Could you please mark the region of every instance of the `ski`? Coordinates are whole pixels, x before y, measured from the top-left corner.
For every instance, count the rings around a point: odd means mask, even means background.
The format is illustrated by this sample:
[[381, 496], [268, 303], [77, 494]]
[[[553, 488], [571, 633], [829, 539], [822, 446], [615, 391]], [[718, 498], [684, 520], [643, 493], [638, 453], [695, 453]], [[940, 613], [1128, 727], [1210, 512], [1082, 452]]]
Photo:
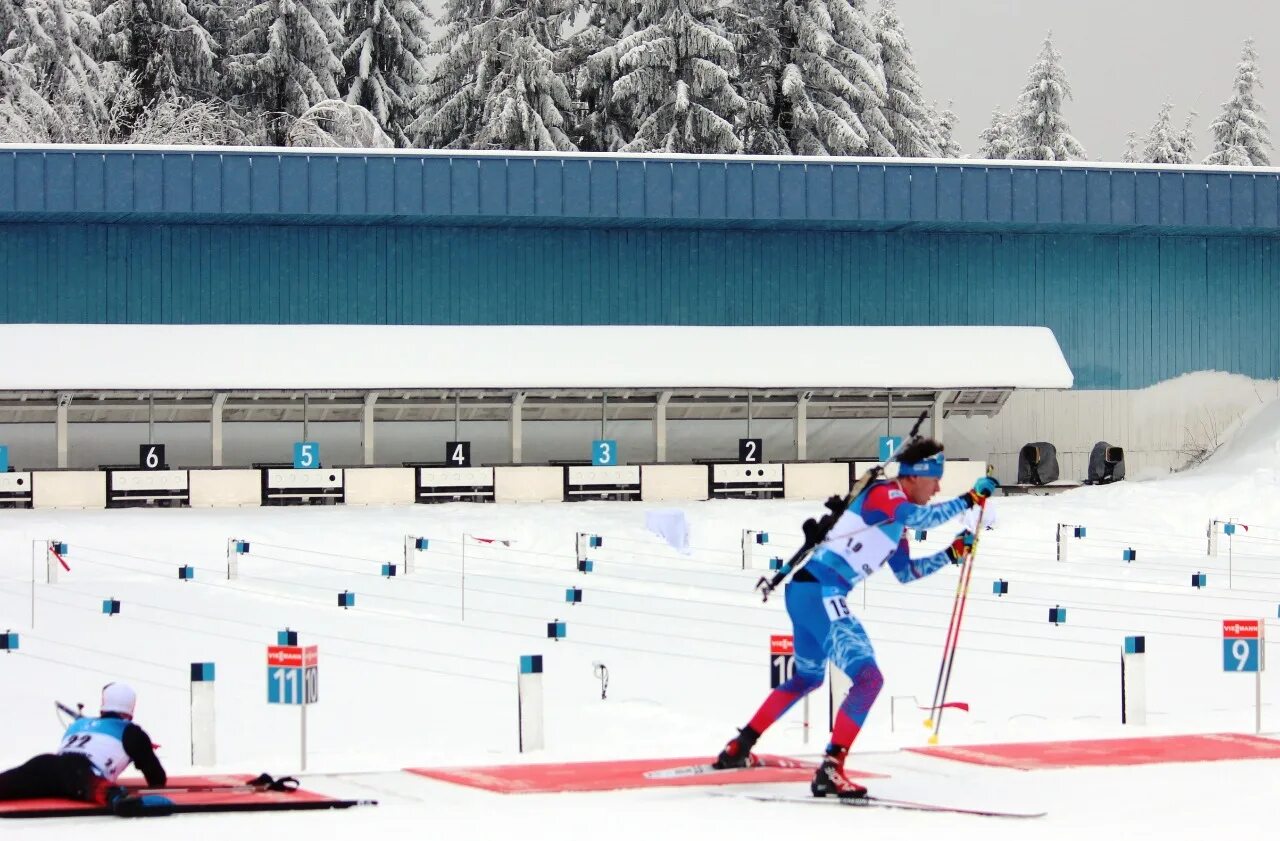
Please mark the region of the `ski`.
[[824, 804], [854, 808], [882, 808], [902, 810], [960, 814], [977, 816], [1019, 819], [1041, 818], [1048, 814], [1043, 811], [1038, 812], [960, 807], [874, 796], [852, 799], [807, 797], [794, 795], [776, 795], [734, 792], [716, 792], [717, 795], [743, 798], [763, 802]]
[[720, 769], [715, 767], [710, 763], [681, 766], [644, 772], [644, 777], [648, 779], [667, 779], [707, 775], [720, 775], [740, 773], [758, 768], [812, 768], [816, 766], [810, 763], [783, 757], [759, 756], [752, 754], [750, 764], [744, 767]]

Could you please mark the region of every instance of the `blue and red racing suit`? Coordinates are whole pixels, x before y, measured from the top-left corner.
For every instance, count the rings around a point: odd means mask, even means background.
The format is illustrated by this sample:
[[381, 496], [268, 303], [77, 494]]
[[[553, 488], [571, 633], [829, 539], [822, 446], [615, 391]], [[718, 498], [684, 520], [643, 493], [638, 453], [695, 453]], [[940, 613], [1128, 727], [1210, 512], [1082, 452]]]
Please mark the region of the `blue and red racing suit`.
[[839, 709], [831, 740], [833, 745], [848, 747], [856, 737], [884, 683], [872, 645], [861, 623], [850, 613], [846, 596], [859, 582], [887, 564], [903, 584], [931, 575], [950, 563], [946, 550], [922, 558], [912, 559], [904, 532], [907, 528], [925, 529], [936, 527], [962, 514], [971, 505], [965, 496], [930, 505], [913, 505], [896, 481], [874, 482], [852, 502], [821, 546], [785, 587], [785, 604], [794, 629], [795, 673], [769, 696], [749, 725], [761, 733], [803, 696], [822, 685], [827, 659], [851, 678], [852, 687]]

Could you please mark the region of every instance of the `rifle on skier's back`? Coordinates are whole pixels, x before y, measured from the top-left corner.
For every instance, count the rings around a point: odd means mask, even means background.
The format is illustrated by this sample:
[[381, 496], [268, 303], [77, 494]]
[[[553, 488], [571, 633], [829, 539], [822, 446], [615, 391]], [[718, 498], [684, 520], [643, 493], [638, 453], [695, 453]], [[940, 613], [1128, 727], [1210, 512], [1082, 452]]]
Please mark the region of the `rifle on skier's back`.
[[761, 592], [763, 601], [767, 601], [772, 592], [805, 564], [812, 553], [825, 540], [836, 523], [863, 490], [882, 475], [886, 466], [895, 460], [904, 449], [918, 439], [919, 430], [928, 413], [927, 409], [920, 414], [904, 441], [892, 452], [887, 460], [870, 468], [852, 486], [845, 496], [832, 496], [823, 503], [829, 512], [816, 520], [812, 518], [805, 521], [802, 527], [804, 542], [770, 579], [761, 576], [755, 588]]

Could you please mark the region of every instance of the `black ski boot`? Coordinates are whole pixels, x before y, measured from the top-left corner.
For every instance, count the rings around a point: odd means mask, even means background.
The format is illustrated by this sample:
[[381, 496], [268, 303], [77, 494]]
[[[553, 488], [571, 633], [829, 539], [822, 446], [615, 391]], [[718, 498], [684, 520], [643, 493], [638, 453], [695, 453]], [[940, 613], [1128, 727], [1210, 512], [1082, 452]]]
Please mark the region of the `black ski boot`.
[[740, 729], [738, 736], [728, 742], [711, 767], [719, 770], [751, 767], [758, 764], [750, 752], [761, 735], [748, 726]]
[[867, 788], [850, 780], [845, 776], [843, 767], [848, 748], [829, 749], [811, 784], [811, 793], [816, 797], [835, 796], [842, 799], [855, 799], [867, 797]]

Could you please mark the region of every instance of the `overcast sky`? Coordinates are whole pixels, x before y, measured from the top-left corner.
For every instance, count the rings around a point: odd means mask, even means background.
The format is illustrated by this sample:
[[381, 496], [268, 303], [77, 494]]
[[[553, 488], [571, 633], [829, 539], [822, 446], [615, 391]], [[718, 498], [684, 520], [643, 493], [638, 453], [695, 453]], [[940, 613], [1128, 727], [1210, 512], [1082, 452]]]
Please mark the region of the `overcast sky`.
[[[1075, 97], [1065, 108], [1069, 124], [1091, 160], [1120, 160], [1128, 131], [1147, 132], [1166, 98], [1175, 105], [1174, 120], [1180, 127], [1188, 110], [1196, 110], [1197, 161], [1209, 154], [1208, 126], [1228, 97], [1244, 38], [1255, 37], [1263, 85], [1261, 99], [1274, 133], [1280, 141], [1280, 0], [1049, 0], [898, 0], [899, 15], [915, 54], [926, 96], [944, 105], [951, 101], [959, 119], [955, 137], [967, 154], [974, 154], [994, 106], [1013, 107], [1047, 31], [1052, 30]], [[444, 0], [427, 0], [438, 20]], [[880, 0], [865, 0], [873, 12]]]
[[951, 99], [958, 117], [957, 138], [967, 155], [975, 152], [994, 106], [1012, 107], [1047, 31], [1051, 29], [1075, 97], [1065, 110], [1072, 131], [1092, 160], [1120, 160], [1128, 131], [1147, 132], [1166, 98], [1175, 105], [1174, 119], [1180, 126], [1188, 109], [1196, 110], [1197, 161], [1209, 153], [1208, 127], [1227, 98], [1244, 38], [1255, 37], [1263, 86], [1261, 98], [1274, 134], [1280, 134], [1280, 2], [1269, 0], [1057, 0], [898, 0], [899, 14], [917, 60], [926, 95], [944, 104]]

